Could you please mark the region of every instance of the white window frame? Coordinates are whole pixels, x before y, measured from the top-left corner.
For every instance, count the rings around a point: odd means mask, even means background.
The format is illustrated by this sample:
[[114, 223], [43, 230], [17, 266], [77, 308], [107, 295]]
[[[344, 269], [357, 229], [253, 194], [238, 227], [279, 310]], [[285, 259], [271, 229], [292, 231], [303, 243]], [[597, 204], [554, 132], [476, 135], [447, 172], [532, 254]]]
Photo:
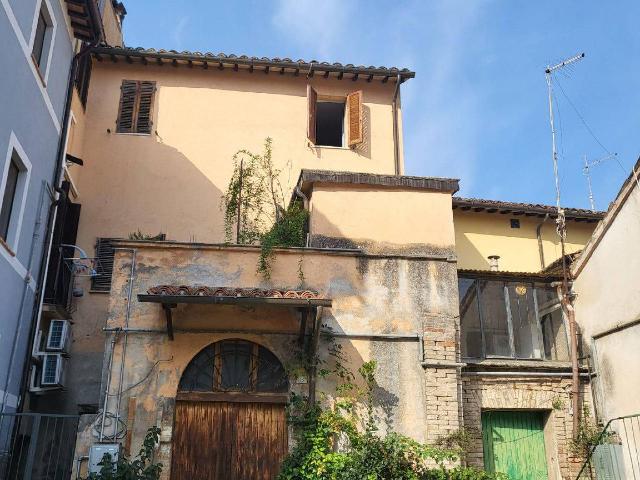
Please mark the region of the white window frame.
[[47, 85], [51, 62], [55, 43], [57, 28], [57, 22], [51, 5], [49, 0], [37, 0], [32, 25], [30, 37], [28, 45], [29, 52], [33, 52], [37, 26], [40, 13], [44, 8], [45, 18], [47, 22], [50, 22], [46, 31], [43, 48], [43, 54], [46, 55], [46, 61], [43, 68], [36, 65], [40, 70], [44, 84]]
[[9, 166], [15, 150], [20, 171], [12, 208], [7, 237], [4, 241], [16, 256], [18, 251], [20, 236], [30, 181], [32, 165], [14, 132], [11, 132], [9, 143], [2, 172], [2, 177], [0, 177], [0, 199], [2, 199], [6, 188]]

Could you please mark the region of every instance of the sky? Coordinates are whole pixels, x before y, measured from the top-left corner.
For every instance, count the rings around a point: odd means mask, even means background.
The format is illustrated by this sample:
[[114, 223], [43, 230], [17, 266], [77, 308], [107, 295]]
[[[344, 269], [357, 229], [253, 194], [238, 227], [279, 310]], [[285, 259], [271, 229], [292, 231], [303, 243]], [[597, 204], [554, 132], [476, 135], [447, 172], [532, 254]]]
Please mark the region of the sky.
[[585, 58], [553, 76], [562, 205], [589, 209], [587, 181], [583, 173], [584, 155], [590, 163], [614, 152], [618, 155], [591, 168], [596, 209], [607, 209], [640, 154], [640, 0], [393, 0], [124, 0], [128, 13], [123, 26], [126, 46], [299, 59], [409, 68], [416, 72], [416, 77], [401, 85], [406, 174], [460, 178], [461, 196], [533, 203], [556, 204], [545, 68], [583, 51]]

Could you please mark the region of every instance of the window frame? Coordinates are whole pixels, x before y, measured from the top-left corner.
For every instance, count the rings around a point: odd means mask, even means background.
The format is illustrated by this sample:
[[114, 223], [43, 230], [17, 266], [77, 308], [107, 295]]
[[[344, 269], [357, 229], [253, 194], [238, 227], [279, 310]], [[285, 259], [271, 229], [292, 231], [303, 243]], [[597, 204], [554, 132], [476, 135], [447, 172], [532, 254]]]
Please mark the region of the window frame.
[[[54, 11], [49, 0], [37, 0], [32, 24], [31, 33], [28, 45], [29, 53], [43, 84], [46, 86], [50, 71], [51, 62], [55, 45], [57, 29], [57, 21], [53, 13]], [[34, 49], [36, 37], [38, 21], [41, 15], [43, 16], [46, 24], [45, 34], [43, 39], [43, 43], [40, 64], [34, 56]]]
[[3, 202], [9, 171], [9, 167], [14, 160], [19, 169], [16, 188], [13, 197], [7, 233], [6, 238], [2, 238], [1, 242], [8, 247], [14, 256], [17, 254], [29, 187], [32, 165], [14, 132], [11, 133], [0, 180], [0, 202]]
[[[473, 288], [475, 288], [475, 300], [478, 313], [478, 320], [480, 331], [481, 357], [474, 357], [464, 356], [463, 345], [460, 346], [462, 358], [466, 360], [508, 360], [531, 361], [568, 361], [547, 359], [545, 352], [544, 337], [544, 332], [541, 321], [543, 315], [560, 309], [565, 339], [568, 347], [568, 328], [566, 316], [562, 310], [560, 299], [546, 303], [543, 308], [539, 305], [537, 291], [546, 284], [530, 279], [525, 279], [516, 277], [510, 278], [503, 278], [481, 277], [459, 275], [458, 280], [465, 279], [474, 281]], [[509, 284], [523, 284], [533, 289], [533, 301], [538, 341], [541, 358], [529, 358], [519, 357], [516, 350], [509, 289]], [[492, 281], [502, 284], [502, 288], [509, 340], [510, 356], [487, 354], [487, 334], [485, 330], [484, 308], [481, 300], [480, 281]], [[462, 337], [462, 318], [460, 318], [460, 332]]]

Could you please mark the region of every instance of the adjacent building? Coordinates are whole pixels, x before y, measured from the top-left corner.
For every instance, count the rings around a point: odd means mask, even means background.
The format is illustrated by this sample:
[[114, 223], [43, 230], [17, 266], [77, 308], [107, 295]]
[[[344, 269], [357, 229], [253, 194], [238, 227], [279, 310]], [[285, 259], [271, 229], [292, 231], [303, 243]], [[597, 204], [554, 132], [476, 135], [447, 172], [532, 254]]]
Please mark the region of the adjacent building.
[[615, 478], [630, 478], [640, 472], [640, 404], [637, 399], [640, 389], [640, 377], [638, 373], [640, 354], [638, 347], [640, 339], [640, 288], [636, 278], [640, 268], [640, 261], [635, 249], [640, 237], [638, 218], [640, 210], [640, 186], [638, 178], [640, 163], [636, 163], [632, 173], [625, 182], [581, 254], [572, 265], [573, 287], [576, 297], [575, 303], [576, 315], [595, 375], [593, 385], [596, 415], [603, 425], [610, 423], [608, 430], [616, 433], [609, 451], [597, 452], [596, 459], [614, 459], [608, 473]]

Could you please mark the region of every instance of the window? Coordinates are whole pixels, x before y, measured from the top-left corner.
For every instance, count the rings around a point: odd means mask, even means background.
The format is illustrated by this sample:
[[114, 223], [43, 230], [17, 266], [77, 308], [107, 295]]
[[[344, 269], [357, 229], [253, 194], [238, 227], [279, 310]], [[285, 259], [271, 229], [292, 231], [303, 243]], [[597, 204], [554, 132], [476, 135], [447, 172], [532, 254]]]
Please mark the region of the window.
[[12, 157], [9, 164], [8, 172], [2, 202], [0, 213], [0, 237], [6, 241], [8, 236], [12, 213], [14, 205], [16, 191], [18, 183], [18, 178], [20, 171], [14, 158]]
[[20, 232], [30, 171], [30, 164], [16, 140], [12, 134], [8, 156], [4, 168], [1, 172], [0, 181], [0, 239], [12, 250], [16, 250]]
[[519, 229], [520, 227], [520, 220], [518, 219], [511, 219], [510, 221], [510, 225], [512, 229]]
[[252, 342], [241, 340], [224, 340], [208, 346], [194, 357], [185, 370], [179, 384], [179, 391], [186, 392], [207, 392], [284, 393], [288, 392], [288, 381], [286, 373], [282, 365], [275, 355], [265, 348]]
[[307, 135], [310, 142], [318, 146], [343, 147], [347, 145], [353, 147], [363, 142], [362, 91], [351, 92], [344, 100], [318, 98], [318, 93], [309, 85], [307, 94], [308, 102], [308, 116]]
[[45, 0], [42, 0], [41, 6], [36, 19], [34, 19], [34, 31], [32, 34], [32, 46], [31, 50], [33, 61], [35, 62], [44, 81], [47, 75], [49, 58], [54, 37], [54, 21], [48, 9]]
[[129, 133], [150, 134], [152, 129], [152, 110], [156, 85], [154, 81], [141, 81], [123, 80], [121, 88], [121, 93], [117, 123], [117, 133]]
[[551, 287], [524, 282], [464, 278], [460, 277], [459, 284], [462, 355], [467, 358], [499, 358], [540, 359], [564, 361], [570, 359], [564, 321], [558, 298]]

